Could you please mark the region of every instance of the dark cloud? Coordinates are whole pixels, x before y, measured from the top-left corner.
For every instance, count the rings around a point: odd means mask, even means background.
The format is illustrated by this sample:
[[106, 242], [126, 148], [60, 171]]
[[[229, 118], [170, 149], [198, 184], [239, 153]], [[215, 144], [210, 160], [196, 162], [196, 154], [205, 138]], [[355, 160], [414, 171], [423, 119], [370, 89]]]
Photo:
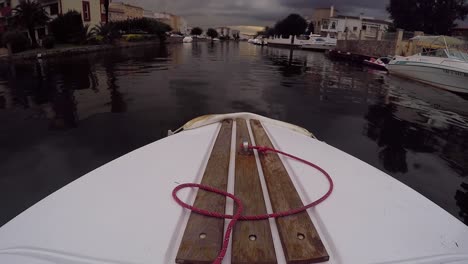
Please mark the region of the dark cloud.
[[343, 13], [351, 15], [358, 15], [362, 13], [369, 16], [374, 16], [380, 18], [387, 18], [388, 14], [386, 13], [385, 8], [389, 0], [337, 0], [333, 1], [325, 0], [127, 0], [127, 2], [139, 5], [149, 10], [171, 12], [182, 16], [186, 18], [190, 25], [212, 26], [235, 25], [260, 25], [258, 26], [272, 25], [276, 21], [291, 13], [298, 13], [307, 17], [311, 16], [313, 8], [318, 7], [327, 7], [333, 5]]

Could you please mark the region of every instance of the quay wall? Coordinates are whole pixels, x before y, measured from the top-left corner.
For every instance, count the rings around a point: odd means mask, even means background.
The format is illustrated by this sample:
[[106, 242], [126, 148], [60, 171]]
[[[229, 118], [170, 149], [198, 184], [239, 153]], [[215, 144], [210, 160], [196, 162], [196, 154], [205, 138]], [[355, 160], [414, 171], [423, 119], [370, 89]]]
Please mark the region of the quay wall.
[[387, 41], [379, 40], [338, 40], [337, 43], [336, 50], [357, 54], [363, 55], [371, 57], [377, 57], [392, 56], [396, 54], [397, 42], [392, 40]]

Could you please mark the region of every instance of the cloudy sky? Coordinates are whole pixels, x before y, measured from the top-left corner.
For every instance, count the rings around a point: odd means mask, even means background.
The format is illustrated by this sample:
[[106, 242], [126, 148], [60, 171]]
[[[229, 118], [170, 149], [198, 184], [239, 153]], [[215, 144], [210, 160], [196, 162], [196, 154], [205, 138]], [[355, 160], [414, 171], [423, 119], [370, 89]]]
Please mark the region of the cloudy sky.
[[242, 25], [263, 26], [271, 25], [279, 19], [291, 13], [298, 13], [304, 16], [310, 16], [314, 7], [327, 7], [333, 4], [338, 8], [341, 13], [352, 15], [359, 15], [361, 12], [368, 16], [373, 16], [379, 18], [388, 18], [385, 8], [389, 0], [336, 0], [332, 1], [328, 0], [125, 0], [125, 2], [136, 4], [150, 10], [171, 12], [185, 17], [191, 26], [199, 25], [203, 27], [216, 26]]

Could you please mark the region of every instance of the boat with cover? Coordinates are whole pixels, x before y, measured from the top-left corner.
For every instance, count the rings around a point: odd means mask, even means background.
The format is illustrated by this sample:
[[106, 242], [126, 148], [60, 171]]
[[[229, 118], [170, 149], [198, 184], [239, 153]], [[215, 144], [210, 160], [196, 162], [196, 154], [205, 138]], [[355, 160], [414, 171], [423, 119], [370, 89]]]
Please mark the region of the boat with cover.
[[[449, 47], [449, 45], [445, 36], [435, 37], [431, 44], [425, 47], [423, 52], [410, 56], [404, 57], [400, 56], [396, 56], [388, 63], [387, 68], [391, 74], [404, 77], [454, 92], [464, 93], [468, 93], [468, 54], [460, 50]], [[417, 37], [416, 41], [422, 37]]]

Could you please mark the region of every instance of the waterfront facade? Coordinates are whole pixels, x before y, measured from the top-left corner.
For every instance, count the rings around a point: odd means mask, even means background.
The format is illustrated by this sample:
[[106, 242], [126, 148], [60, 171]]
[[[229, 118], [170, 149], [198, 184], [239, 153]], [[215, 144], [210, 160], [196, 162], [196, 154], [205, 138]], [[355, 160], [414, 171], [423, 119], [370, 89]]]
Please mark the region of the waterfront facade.
[[129, 19], [140, 18], [144, 17], [144, 9], [140, 7], [119, 2], [115, 2], [117, 3], [111, 3], [109, 6], [109, 20], [112, 21], [120, 21]]
[[8, 24], [8, 19], [11, 15], [12, 10], [11, 1], [12, 0], [0, 0], [0, 33], [5, 32]]
[[233, 29], [229, 27], [219, 27], [215, 29], [218, 33], [220, 37], [227, 37], [231, 38], [240, 37], [240, 31], [235, 29]]
[[311, 18], [309, 22], [313, 24], [314, 28], [314, 34], [320, 34], [322, 26], [323, 20], [329, 19], [337, 15], [339, 11], [334, 8], [336, 7], [332, 6], [328, 8], [315, 8], [313, 11]]
[[144, 13], [144, 17], [151, 18], [155, 19], [170, 26], [171, 27], [173, 32], [179, 32], [183, 34], [186, 34], [188, 30], [188, 25], [186, 21], [183, 17], [175, 15], [170, 13], [162, 12], [153, 12], [145, 9]]
[[[38, 0], [42, 5], [44, 9], [52, 20], [60, 14], [63, 14], [69, 11], [79, 11], [82, 15], [82, 19], [85, 25], [89, 25], [91, 28], [105, 21], [105, 11], [103, 5], [105, 0], [82, 0], [84, 1], [76, 0]], [[6, 31], [8, 27], [9, 18], [14, 15], [12, 9], [16, 7], [23, 0], [0, 0], [0, 32]], [[48, 34], [48, 26], [37, 27], [35, 32], [37, 40]]]
[[387, 31], [391, 23], [390, 21], [381, 20], [370, 17], [358, 16], [360, 17], [353, 16], [348, 16], [340, 15], [332, 17], [326, 19], [322, 19], [320, 30], [320, 34], [324, 35], [328, 34], [334, 36], [344, 35], [348, 38], [357, 39], [359, 38], [364, 39], [373, 39], [378, 37], [379, 32], [383, 32]]

